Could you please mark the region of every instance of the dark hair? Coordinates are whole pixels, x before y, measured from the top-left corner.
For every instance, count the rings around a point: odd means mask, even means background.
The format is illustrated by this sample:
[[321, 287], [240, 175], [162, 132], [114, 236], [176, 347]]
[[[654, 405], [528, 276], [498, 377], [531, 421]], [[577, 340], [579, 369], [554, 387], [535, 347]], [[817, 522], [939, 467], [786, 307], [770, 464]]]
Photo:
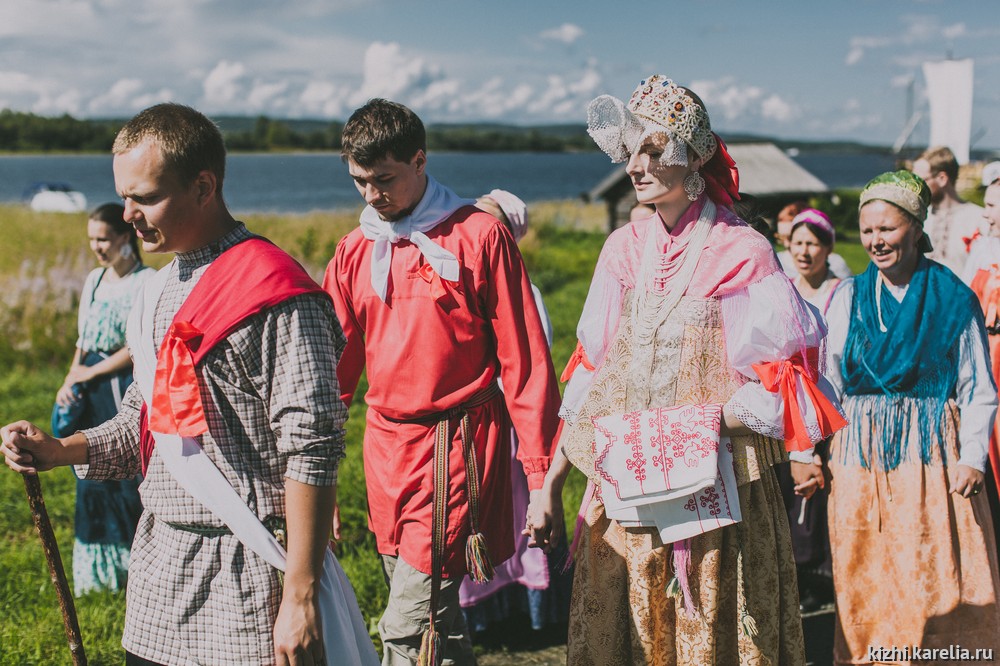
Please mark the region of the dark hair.
[[398, 161], [408, 162], [421, 150], [426, 151], [426, 133], [423, 123], [415, 113], [403, 105], [376, 97], [352, 113], [343, 129], [341, 154], [344, 161], [352, 161], [360, 166], [367, 168], [390, 157]]
[[796, 230], [804, 225], [817, 239], [822, 246], [828, 249], [832, 248], [834, 244], [834, 238], [827, 230], [820, 227], [807, 220], [801, 220], [792, 226], [789, 236], [790, 241]]
[[193, 182], [202, 171], [207, 170], [215, 175], [217, 195], [221, 196], [225, 170], [226, 151], [222, 135], [218, 127], [204, 115], [190, 107], [173, 103], [162, 103], [143, 110], [125, 124], [119, 132], [112, 147], [112, 152], [117, 155], [129, 151], [147, 139], [156, 141], [163, 157], [167, 171], [185, 185]]
[[128, 234], [130, 246], [131, 245], [136, 257], [139, 257], [139, 242], [135, 229], [133, 225], [125, 221], [124, 217], [125, 211], [124, 206], [118, 203], [111, 202], [103, 204], [93, 209], [89, 214], [87, 219], [97, 221], [108, 224], [117, 235]]
[[752, 228], [770, 241], [773, 241], [773, 231], [770, 225], [764, 217], [763, 210], [758, 199], [752, 195], [744, 193], [740, 193], [740, 199], [733, 203], [733, 211]]

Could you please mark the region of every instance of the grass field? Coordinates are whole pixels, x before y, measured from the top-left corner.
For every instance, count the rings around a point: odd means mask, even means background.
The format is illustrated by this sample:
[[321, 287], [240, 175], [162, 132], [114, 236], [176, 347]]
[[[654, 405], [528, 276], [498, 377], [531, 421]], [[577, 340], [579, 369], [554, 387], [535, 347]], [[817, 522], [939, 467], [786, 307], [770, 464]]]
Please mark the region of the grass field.
[[[93, 265], [85, 240], [85, 221], [76, 216], [34, 214], [20, 207], [0, 207], [0, 223], [7, 263], [0, 265], [0, 424], [23, 418], [47, 425], [55, 389], [61, 384], [75, 341], [75, 313], [84, 277]], [[0, 634], [0, 664], [70, 664], [55, 596], [29, 514], [20, 477], [0, 468]], [[533, 227], [520, 246], [533, 281], [543, 293], [554, 329], [553, 361], [558, 373], [575, 347], [575, 329], [603, 238], [603, 207], [572, 202], [555, 202], [532, 206]], [[365, 406], [357, 399], [349, 412], [347, 457], [341, 466], [339, 492], [344, 532], [338, 555], [355, 588], [361, 608], [372, 629], [384, 603], [385, 590], [372, 536], [367, 531], [361, 448]], [[250, 229], [266, 235], [301, 260], [315, 277], [320, 277], [338, 239], [356, 224], [356, 213], [285, 216], [268, 215], [245, 218]], [[92, 664], [122, 663], [121, 638], [125, 595], [92, 594], [76, 601], [88, 658]], [[47, 507], [55, 527], [66, 569], [71, 570], [74, 481], [69, 469], [42, 474]], [[567, 523], [570, 528], [583, 491], [583, 476], [574, 470], [565, 495]], [[840, 243], [837, 249], [857, 272], [868, 262], [857, 243]], [[164, 257], [148, 257], [152, 265], [163, 265]]]

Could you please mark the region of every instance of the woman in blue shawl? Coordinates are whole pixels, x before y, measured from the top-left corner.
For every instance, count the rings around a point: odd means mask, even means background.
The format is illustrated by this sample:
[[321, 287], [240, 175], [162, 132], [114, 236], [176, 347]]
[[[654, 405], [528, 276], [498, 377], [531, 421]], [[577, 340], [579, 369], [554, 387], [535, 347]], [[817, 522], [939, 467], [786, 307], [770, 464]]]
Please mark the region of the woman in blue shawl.
[[828, 376], [840, 395], [850, 425], [833, 439], [829, 463], [831, 475], [829, 518], [838, 619], [835, 637], [835, 663], [869, 663], [871, 646], [1000, 648], [1000, 586], [989, 506], [982, 491], [989, 436], [997, 404], [981, 311], [973, 293], [947, 268], [925, 257], [931, 245], [922, 228], [931, 194], [925, 182], [908, 171], [897, 171], [876, 176], [862, 191], [859, 210], [860, 237], [872, 261], [865, 272], [840, 286], [829, 309]]

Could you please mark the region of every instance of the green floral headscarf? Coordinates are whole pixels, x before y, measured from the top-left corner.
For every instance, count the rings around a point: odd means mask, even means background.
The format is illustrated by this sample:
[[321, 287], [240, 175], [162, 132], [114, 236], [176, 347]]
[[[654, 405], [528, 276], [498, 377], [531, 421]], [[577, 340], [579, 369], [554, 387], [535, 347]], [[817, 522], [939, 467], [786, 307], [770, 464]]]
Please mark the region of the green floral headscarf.
[[[929, 187], [923, 179], [906, 169], [878, 175], [867, 184], [860, 195], [859, 212], [869, 201], [880, 200], [893, 204], [914, 218], [922, 226], [926, 219], [931, 196]], [[923, 234], [918, 242], [918, 248], [923, 254], [931, 251], [931, 244], [927, 235]]]

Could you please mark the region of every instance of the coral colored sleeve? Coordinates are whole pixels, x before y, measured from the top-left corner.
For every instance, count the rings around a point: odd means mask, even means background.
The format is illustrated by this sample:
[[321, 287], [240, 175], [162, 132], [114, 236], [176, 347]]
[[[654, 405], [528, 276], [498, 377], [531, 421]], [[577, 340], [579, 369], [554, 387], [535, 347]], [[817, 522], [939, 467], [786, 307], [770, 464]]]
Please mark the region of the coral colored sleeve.
[[475, 268], [477, 293], [494, 332], [506, 405], [519, 441], [517, 456], [524, 468], [530, 491], [540, 488], [551, 461], [558, 422], [560, 398], [547, 342], [526, 270], [516, 243], [504, 227], [497, 225], [488, 232], [484, 241], [480, 264]]
[[961, 416], [959, 428], [960, 456], [957, 462], [983, 472], [988, 464], [988, 446], [997, 410], [998, 401], [997, 388], [992, 373], [986, 332], [981, 318], [977, 316], [972, 318], [962, 335], [959, 350], [959, 372], [956, 385], [956, 400]]
[[350, 274], [346, 265], [346, 238], [338, 244], [334, 257], [328, 265], [323, 280], [323, 287], [331, 296], [346, 339], [346, 343], [337, 368], [337, 375], [340, 386], [342, 400], [349, 408], [365, 365], [364, 330], [359, 322], [355, 312], [350, 281]]

